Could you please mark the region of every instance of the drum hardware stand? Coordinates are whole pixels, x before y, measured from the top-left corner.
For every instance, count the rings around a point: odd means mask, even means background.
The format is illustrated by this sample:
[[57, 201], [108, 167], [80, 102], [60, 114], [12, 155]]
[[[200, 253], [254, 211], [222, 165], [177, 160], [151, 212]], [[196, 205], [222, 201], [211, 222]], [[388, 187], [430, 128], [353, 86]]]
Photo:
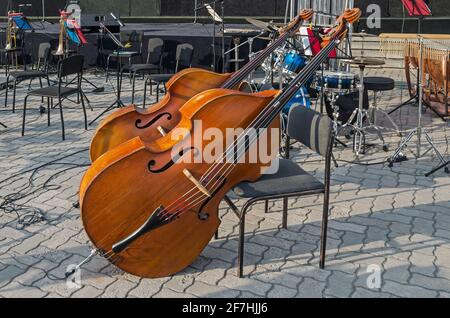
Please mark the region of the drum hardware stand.
[[[116, 68], [116, 94], [117, 96], [115, 101], [95, 118], [88, 124], [91, 125], [101, 117], [112, 109], [117, 107], [121, 108], [126, 106], [121, 99], [121, 80], [120, 71], [122, 68], [122, 58], [118, 53], [118, 64]], [[116, 50], [116, 52], [120, 53], [125, 47], [107, 28], [104, 24], [99, 22], [100, 28], [103, 28], [118, 47]]]
[[[383, 150], [388, 151], [387, 146], [379, 128], [371, 122], [368, 110], [364, 109], [363, 105], [364, 103], [364, 74], [366, 65], [362, 63], [359, 65], [360, 73], [359, 96], [359, 103], [358, 108], [355, 109], [346, 124], [341, 127], [344, 128], [347, 126], [351, 126], [354, 132], [353, 137], [353, 150], [357, 158], [362, 154], [366, 145], [366, 130], [370, 128], [374, 128], [378, 137], [383, 144]], [[364, 118], [368, 121], [369, 125], [364, 126]], [[356, 124], [352, 124], [352, 123], [356, 116]]]
[[[418, 70], [419, 71], [418, 78], [418, 85], [416, 89], [418, 93], [418, 126], [409, 133], [406, 137], [401, 143], [393, 155], [388, 159], [389, 167], [392, 167], [393, 165], [398, 159], [402, 153], [403, 149], [408, 146], [408, 144], [415, 135], [417, 136], [416, 151], [416, 158], [419, 158], [425, 155], [430, 151], [433, 150], [443, 164], [445, 160], [434, 144], [427, 130], [422, 127], [422, 107], [424, 103], [423, 98], [423, 84], [422, 80], [423, 72], [423, 38], [419, 37], [419, 50], [420, 54]], [[425, 137], [430, 146], [423, 154], [421, 153], [422, 141], [422, 136], [426, 136]], [[442, 166], [446, 168], [446, 165]]]

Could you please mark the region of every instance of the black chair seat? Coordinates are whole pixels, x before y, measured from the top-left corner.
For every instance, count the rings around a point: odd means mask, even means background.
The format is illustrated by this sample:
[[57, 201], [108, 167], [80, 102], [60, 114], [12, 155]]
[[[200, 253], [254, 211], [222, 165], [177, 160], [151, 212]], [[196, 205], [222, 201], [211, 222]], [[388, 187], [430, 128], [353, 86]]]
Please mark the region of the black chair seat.
[[153, 74], [155, 75], [150, 75], [149, 77], [152, 81], [157, 82], [165, 82], [169, 81], [174, 74]]
[[321, 192], [324, 188], [324, 184], [316, 179], [301, 168], [299, 165], [292, 161], [287, 159], [279, 159], [279, 169], [277, 173], [264, 175], [256, 182], [242, 182], [233, 189], [231, 193], [244, 198], [256, 198], [261, 197], [281, 195], [289, 193], [295, 194], [310, 191], [314, 191]]
[[[46, 87], [34, 90], [29, 92], [28, 95], [34, 96], [53, 97], [58, 97], [58, 86], [49, 86], [51, 87]], [[61, 92], [60, 96], [64, 97], [67, 96], [71, 95], [77, 92], [78, 90], [77, 88], [67, 87], [61, 87]]]
[[18, 47], [9, 49], [4, 48], [0, 49], [0, 52], [5, 53], [9, 53], [18, 52], [22, 51], [22, 48]]
[[127, 58], [137, 56], [141, 55], [140, 54], [140, 53], [136, 51], [117, 51], [119, 52], [114, 52], [109, 54], [109, 56], [116, 57], [120, 57]]
[[124, 71], [136, 72], [151, 71], [155, 70], [159, 70], [159, 66], [154, 64], [134, 64], [130, 66], [129, 65], [125, 65], [123, 68]]
[[10, 77], [14, 79], [19, 80], [34, 78], [39, 77], [45, 77], [47, 76], [45, 72], [37, 70], [31, 70], [27, 71], [14, 71], [9, 73]]
[[384, 91], [393, 90], [395, 87], [395, 82], [393, 79], [385, 77], [365, 77], [364, 80], [364, 86], [366, 90], [379, 91]]

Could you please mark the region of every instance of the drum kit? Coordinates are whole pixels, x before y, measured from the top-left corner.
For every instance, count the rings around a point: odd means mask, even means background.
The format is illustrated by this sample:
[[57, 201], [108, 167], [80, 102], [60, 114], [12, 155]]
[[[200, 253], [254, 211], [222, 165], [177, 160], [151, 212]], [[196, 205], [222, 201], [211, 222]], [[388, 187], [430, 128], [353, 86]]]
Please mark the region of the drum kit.
[[[353, 150], [357, 158], [364, 152], [367, 146], [366, 141], [366, 134], [370, 131], [374, 131], [377, 137], [381, 141], [383, 150], [389, 151], [380, 129], [373, 121], [375, 114], [369, 111], [368, 96], [363, 84], [365, 69], [369, 66], [382, 66], [385, 60], [360, 57], [361, 58], [341, 59], [339, 64], [345, 64], [349, 70], [351, 66], [359, 68], [359, 74], [352, 72], [337, 70], [319, 70], [308, 82], [306, 86], [300, 87], [296, 95], [285, 106], [282, 113], [282, 118], [286, 119], [290, 108], [294, 106], [301, 105], [309, 108], [312, 104], [310, 95], [324, 96], [326, 112], [333, 121], [336, 135], [344, 135], [348, 138], [353, 138]], [[304, 44], [297, 47], [288, 42], [283, 46], [274, 51], [271, 57], [267, 58], [261, 66], [265, 75], [259, 87], [261, 89], [268, 86], [276, 86], [275, 81], [281, 87], [288, 84], [308, 63], [308, 57], [305, 53], [308, 49]], [[249, 23], [266, 30], [272, 30], [277, 28], [268, 23], [248, 18]], [[338, 100], [351, 101], [350, 103], [343, 103]], [[346, 146], [345, 142], [340, 144]], [[284, 124], [282, 119], [282, 128]]]

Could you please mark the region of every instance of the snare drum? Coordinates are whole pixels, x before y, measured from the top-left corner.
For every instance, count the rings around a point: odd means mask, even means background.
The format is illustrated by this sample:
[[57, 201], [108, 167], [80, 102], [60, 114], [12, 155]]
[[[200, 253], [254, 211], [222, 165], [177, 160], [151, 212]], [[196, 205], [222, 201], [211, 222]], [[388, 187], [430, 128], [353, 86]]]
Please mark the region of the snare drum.
[[353, 73], [336, 71], [324, 71], [322, 76], [322, 71], [318, 71], [316, 74], [316, 86], [319, 90], [323, 87], [325, 91], [332, 91], [345, 94], [347, 93], [356, 91], [357, 89], [356, 85], [357, 75]]

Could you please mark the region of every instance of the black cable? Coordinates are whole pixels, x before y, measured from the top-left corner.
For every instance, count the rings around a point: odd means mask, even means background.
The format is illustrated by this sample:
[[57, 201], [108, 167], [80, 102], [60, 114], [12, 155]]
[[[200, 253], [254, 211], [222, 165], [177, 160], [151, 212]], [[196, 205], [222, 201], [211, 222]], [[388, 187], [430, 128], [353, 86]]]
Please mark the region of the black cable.
[[[57, 162], [64, 159], [87, 150], [90, 148], [85, 148], [70, 154], [46, 163], [34, 168], [23, 171], [0, 181], [1, 184], [14, 179], [27, 173], [31, 173], [27, 183], [18, 190], [3, 197], [3, 201], [0, 204], [0, 210], [2, 210], [6, 213], [13, 213], [16, 215], [17, 223], [16, 227], [22, 229], [37, 222], [46, 221], [50, 221], [45, 218], [45, 213], [42, 209], [25, 204], [18, 204], [17, 201], [30, 197], [30, 199], [34, 198], [44, 191], [55, 190], [59, 189], [61, 185], [49, 183], [53, 180], [64, 173], [70, 170], [87, 166], [89, 164], [79, 164], [63, 162]], [[34, 184], [37, 173], [44, 168], [57, 165], [69, 166], [49, 176], [40, 186]]]

